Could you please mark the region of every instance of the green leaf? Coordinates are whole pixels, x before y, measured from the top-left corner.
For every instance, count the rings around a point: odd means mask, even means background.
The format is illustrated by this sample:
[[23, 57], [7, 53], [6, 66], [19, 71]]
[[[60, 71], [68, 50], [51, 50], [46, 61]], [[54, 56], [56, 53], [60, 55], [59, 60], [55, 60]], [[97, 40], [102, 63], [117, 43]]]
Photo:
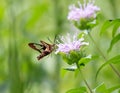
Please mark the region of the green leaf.
[[100, 67], [97, 72], [96, 75], [96, 80], [99, 73], [103, 68], [104, 67], [107, 65], [111, 64], [111, 63], [115, 64], [120, 63], [120, 55], [118, 55], [112, 58], [106, 62], [101, 66]]
[[103, 83], [101, 84], [95, 88], [95, 93], [112, 93], [110, 92], [109, 92], [106, 88], [105, 84]]
[[120, 85], [119, 85], [112, 87], [107, 90], [111, 93], [116, 90], [119, 89], [120, 89]]
[[75, 77], [77, 77], [79, 73], [79, 69], [76, 69], [75, 72]]
[[58, 53], [62, 56], [63, 60], [69, 64], [72, 64], [72, 62], [70, 58], [70, 55], [66, 54], [62, 52]]
[[108, 48], [107, 52], [110, 52], [113, 47], [120, 39], [120, 34], [119, 34], [113, 38], [110, 45], [109, 50]]
[[70, 54], [70, 58], [72, 62], [73, 63], [74, 63], [78, 62], [81, 57], [82, 56], [78, 54], [81, 54], [77, 51], [71, 51]]
[[67, 67], [65, 68], [63, 68], [65, 69], [63, 70], [74, 71], [78, 68], [76, 67]]
[[114, 37], [117, 31], [120, 26], [120, 22], [117, 22], [113, 28], [112, 35], [112, 37]]
[[80, 65], [81, 64], [85, 64], [91, 61], [91, 58], [84, 57], [80, 59], [78, 63]]
[[67, 70], [61, 69], [60, 72], [61, 76], [64, 77], [67, 72]]
[[82, 32], [78, 34], [78, 37], [79, 39], [83, 37], [85, 33], [86, 32]]
[[79, 88], [71, 89], [66, 92], [67, 93], [86, 93], [87, 91], [86, 87], [81, 87]]
[[108, 20], [106, 21], [105, 22], [102, 27], [100, 33], [101, 36], [112, 24], [112, 22]]
[[77, 62], [83, 57], [84, 57], [84, 54], [82, 52], [78, 51], [70, 51], [70, 53], [68, 54], [62, 53], [58, 53], [64, 58], [62, 59], [70, 65], [73, 64]]
[[100, 35], [101, 35], [110, 27], [119, 22], [120, 22], [120, 19], [116, 19], [114, 20], [109, 20], [105, 21], [105, 22], [101, 28]]

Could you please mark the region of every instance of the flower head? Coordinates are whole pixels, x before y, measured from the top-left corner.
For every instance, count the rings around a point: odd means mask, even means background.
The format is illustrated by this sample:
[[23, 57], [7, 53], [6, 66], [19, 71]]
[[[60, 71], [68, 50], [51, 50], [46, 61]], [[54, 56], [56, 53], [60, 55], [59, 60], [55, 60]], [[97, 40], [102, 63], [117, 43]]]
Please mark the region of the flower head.
[[79, 3], [79, 7], [74, 6], [76, 5], [71, 5], [69, 8], [70, 12], [69, 10], [68, 16], [68, 20], [74, 21], [78, 21], [82, 19], [87, 19], [96, 18], [96, 12], [100, 10], [100, 8], [94, 5], [94, 2], [90, 2], [90, 0], [88, 3], [84, 2], [84, 4]]
[[72, 36], [69, 34], [68, 33], [66, 37], [63, 37], [62, 35], [61, 39], [62, 43], [57, 44], [57, 48], [58, 47], [56, 51], [56, 54], [60, 52], [62, 52], [66, 54], [68, 54], [70, 51], [75, 50], [79, 50], [81, 46], [90, 44], [86, 42], [82, 42], [84, 41], [84, 38], [80, 38], [80, 39], [77, 38], [77, 34], [76, 34]]

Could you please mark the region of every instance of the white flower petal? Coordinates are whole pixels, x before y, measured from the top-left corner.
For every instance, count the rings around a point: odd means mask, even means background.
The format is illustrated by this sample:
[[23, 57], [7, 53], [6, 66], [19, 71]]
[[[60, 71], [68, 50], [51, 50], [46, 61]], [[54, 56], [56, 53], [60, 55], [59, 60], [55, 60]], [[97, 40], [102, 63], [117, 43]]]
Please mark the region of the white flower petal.
[[61, 37], [62, 41], [65, 41], [65, 39], [68, 40], [68, 41], [57, 44], [57, 48], [58, 47], [55, 53], [57, 54], [57, 53], [61, 52], [68, 53], [72, 50], [79, 50], [81, 46], [85, 45], [89, 45], [90, 44], [86, 42], [82, 42], [84, 41], [84, 38], [77, 39], [77, 34], [76, 34], [72, 36], [69, 34], [68, 33], [66, 37], [61, 36], [63, 37]]
[[86, 0], [84, 0], [84, 4], [80, 4], [82, 3], [78, 2], [79, 7], [77, 7], [74, 5], [70, 5], [69, 10], [70, 12], [68, 14], [68, 20], [75, 21], [79, 21], [80, 19], [89, 18], [95, 18], [96, 16], [96, 12], [101, 10], [100, 9], [100, 8], [94, 5], [94, 2], [90, 1], [87, 3], [86, 4]]

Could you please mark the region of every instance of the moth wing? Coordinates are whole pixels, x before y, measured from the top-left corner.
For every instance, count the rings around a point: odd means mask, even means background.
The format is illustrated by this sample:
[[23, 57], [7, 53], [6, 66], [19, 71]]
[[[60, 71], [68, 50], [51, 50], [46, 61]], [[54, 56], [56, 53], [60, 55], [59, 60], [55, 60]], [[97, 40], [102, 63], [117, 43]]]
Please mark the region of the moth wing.
[[49, 44], [43, 41], [40, 41], [42, 45], [46, 47], [51, 46], [51, 44]]
[[39, 60], [44, 57], [50, 54], [52, 52], [45, 51], [41, 53], [37, 58]]
[[41, 53], [42, 49], [43, 49], [43, 45], [35, 43], [29, 43], [28, 45], [33, 49]]
[[44, 46], [44, 50], [48, 50], [47, 51], [51, 50], [50, 47], [51, 49], [51, 44], [49, 44], [43, 41], [40, 41], [43, 46]]

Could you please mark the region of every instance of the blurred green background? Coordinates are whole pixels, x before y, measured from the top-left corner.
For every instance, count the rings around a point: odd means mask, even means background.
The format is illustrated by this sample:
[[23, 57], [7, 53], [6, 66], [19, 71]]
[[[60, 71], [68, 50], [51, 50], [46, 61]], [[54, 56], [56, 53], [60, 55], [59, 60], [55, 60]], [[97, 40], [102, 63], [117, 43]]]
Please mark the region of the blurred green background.
[[[84, 86], [84, 83], [80, 75], [76, 77], [73, 72], [67, 72], [64, 76], [62, 72], [62, 68], [68, 66], [63, 61], [58, 55], [54, 55], [54, 53], [46, 57], [39, 61], [35, 57], [40, 54], [31, 49], [28, 45], [29, 42], [34, 42], [39, 43], [40, 40], [43, 40], [49, 43], [52, 43], [48, 40], [48, 36], [54, 42], [55, 35], [64, 34], [68, 31], [76, 30], [67, 19], [68, 10], [68, 6], [73, 3], [77, 3], [77, 0], [0, 0], [0, 93], [64, 93], [68, 90], [80, 86]], [[108, 55], [106, 51], [109, 46], [111, 38], [111, 32], [110, 30], [100, 37], [99, 34], [99, 30], [104, 20], [109, 19], [114, 19], [120, 17], [120, 0], [96, 0], [96, 4], [101, 8], [101, 13], [102, 15], [100, 19], [100, 24], [94, 28], [91, 34], [100, 47], [104, 54], [109, 58], [120, 53], [119, 44], [117, 44], [109, 55]], [[83, 71], [86, 79], [91, 87], [91, 88], [95, 88], [99, 83], [105, 82], [106, 86], [109, 87], [116, 85], [120, 83], [120, 80], [108, 65], [98, 76], [98, 82], [95, 82], [95, 74], [98, 68], [105, 61], [99, 55], [92, 42], [88, 39], [90, 45], [88, 49], [88, 54], [96, 55], [96, 59], [84, 67]], [[115, 65], [119, 71], [120, 70], [119, 65]]]

